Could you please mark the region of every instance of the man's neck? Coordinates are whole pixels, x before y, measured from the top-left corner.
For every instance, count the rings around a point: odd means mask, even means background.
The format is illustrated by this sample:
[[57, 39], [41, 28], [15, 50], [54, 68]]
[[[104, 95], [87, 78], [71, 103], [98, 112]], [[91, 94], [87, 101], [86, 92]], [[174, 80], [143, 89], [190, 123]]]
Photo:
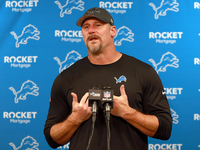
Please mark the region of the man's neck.
[[104, 53], [100, 53], [97, 55], [96, 55], [89, 53], [88, 58], [91, 63], [97, 65], [104, 65], [111, 64], [117, 61], [121, 58], [122, 54], [116, 51], [112, 51], [114, 52], [109, 52], [105, 53], [104, 51]]

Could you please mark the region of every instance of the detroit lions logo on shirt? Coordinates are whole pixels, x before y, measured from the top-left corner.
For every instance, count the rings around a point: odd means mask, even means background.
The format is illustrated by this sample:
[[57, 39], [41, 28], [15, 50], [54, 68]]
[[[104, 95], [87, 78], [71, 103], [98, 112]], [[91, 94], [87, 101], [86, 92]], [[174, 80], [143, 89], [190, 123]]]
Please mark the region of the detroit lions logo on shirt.
[[119, 77], [119, 79], [116, 77], [113, 78], [116, 80], [116, 84], [123, 82], [122, 81], [126, 82], [127, 80], [127, 78], [123, 75]]

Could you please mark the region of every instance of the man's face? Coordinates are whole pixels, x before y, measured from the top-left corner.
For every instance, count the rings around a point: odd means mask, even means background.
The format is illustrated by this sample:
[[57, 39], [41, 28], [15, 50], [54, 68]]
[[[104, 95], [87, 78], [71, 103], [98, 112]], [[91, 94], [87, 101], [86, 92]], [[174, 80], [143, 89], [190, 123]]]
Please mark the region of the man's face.
[[85, 43], [86, 46], [90, 52], [94, 54], [98, 52], [103, 48], [109, 43], [111, 37], [110, 32], [110, 25], [107, 23], [101, 21], [95, 18], [90, 18], [83, 23], [82, 28], [83, 39]]

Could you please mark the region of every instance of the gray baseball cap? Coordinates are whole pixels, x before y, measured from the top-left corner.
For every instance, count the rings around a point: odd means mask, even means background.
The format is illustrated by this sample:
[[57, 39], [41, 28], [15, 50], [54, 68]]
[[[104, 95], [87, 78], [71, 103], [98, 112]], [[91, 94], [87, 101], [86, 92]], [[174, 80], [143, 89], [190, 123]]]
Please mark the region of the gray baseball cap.
[[104, 22], [111, 23], [109, 24], [114, 25], [114, 21], [112, 17], [108, 11], [104, 9], [95, 7], [91, 8], [85, 12], [83, 16], [80, 18], [78, 20], [76, 24], [81, 27], [84, 21], [89, 18], [93, 18], [93, 17], [98, 19]]

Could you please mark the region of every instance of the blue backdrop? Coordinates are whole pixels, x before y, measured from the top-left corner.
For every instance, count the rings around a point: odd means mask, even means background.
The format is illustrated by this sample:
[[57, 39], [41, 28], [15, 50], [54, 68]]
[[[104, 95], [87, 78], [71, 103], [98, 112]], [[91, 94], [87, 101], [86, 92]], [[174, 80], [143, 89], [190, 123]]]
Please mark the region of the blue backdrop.
[[[200, 150], [200, 76], [200, 0], [151, 0], [115, 1], [111, 0], [107, 1], [81, 0], [13, 0], [0, 0], [0, 66], [1, 70], [0, 77], [0, 101], [1, 99], [0, 111], [1, 115], [0, 120], [1, 124], [0, 133], [0, 149], [5, 150], [15, 150], [19, 149], [34, 150], [48, 150], [52, 149], [46, 143], [43, 133], [43, 129], [47, 115], [49, 104], [51, 86], [55, 78], [60, 72], [87, 55], [87, 50], [82, 39], [81, 28], [76, 26], [77, 19], [88, 9], [92, 7], [99, 7], [107, 9], [113, 17], [117, 28], [117, 33], [115, 40], [116, 50], [135, 57], [153, 66], [162, 80], [169, 103], [173, 119], [173, 128], [171, 138], [167, 141], [160, 140], [149, 138], [149, 150], [167, 149], [180, 150]], [[60, 150], [68, 150], [68, 143], [67, 145], [57, 148]], [[24, 148], [27, 142], [31, 143], [28, 147]], [[72, 60], [70, 56], [74, 56]]]

